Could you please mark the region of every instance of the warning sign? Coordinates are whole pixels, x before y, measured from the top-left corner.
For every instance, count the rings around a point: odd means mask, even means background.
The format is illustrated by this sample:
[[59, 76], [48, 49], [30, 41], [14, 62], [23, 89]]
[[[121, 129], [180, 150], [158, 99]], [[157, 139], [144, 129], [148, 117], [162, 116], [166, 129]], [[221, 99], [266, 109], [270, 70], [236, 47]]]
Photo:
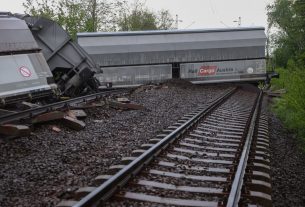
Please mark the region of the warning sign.
[[203, 76], [215, 75], [216, 74], [217, 66], [201, 66], [199, 70], [198, 75]]
[[27, 67], [23, 66], [20, 68], [19, 69], [19, 70], [22, 76], [25, 77], [31, 77], [32, 73], [31, 72]]

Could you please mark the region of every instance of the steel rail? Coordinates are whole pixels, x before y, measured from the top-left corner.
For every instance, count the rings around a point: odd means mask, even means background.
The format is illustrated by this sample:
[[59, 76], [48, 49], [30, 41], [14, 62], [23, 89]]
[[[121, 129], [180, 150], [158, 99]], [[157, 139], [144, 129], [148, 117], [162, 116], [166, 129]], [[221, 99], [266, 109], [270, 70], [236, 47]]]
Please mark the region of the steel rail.
[[63, 101], [53, 103], [35, 108], [30, 109], [19, 112], [14, 113], [5, 115], [0, 117], [0, 125], [2, 124], [6, 124], [14, 121], [18, 121], [22, 119], [24, 119], [31, 118], [40, 114], [48, 112], [70, 106], [70, 104], [78, 104], [83, 102], [90, 101], [101, 98], [102, 96], [109, 95], [114, 95], [130, 91], [130, 89], [116, 89], [114, 90], [110, 90], [104, 91], [75, 98]]
[[260, 105], [262, 97], [262, 91], [260, 91], [260, 92], [257, 99], [256, 100], [255, 106], [249, 126], [249, 128], [241, 155], [239, 163], [235, 175], [230, 192], [227, 203], [226, 207], [237, 207], [240, 199], [243, 182], [244, 177], [247, 165], [247, 163], [251, 147], [254, 132], [257, 119], [259, 112]]
[[164, 149], [172, 142], [188, 129], [196, 124], [199, 120], [205, 116], [217, 107], [233, 94], [236, 90], [236, 88], [230, 90], [220, 97], [215, 100], [216, 101], [211, 102], [209, 106], [203, 109], [179, 127], [166, 136], [160, 141], [156, 144], [150, 148], [125, 167], [118, 172], [93, 191], [83, 198], [77, 203], [72, 207], [80, 207], [91, 206], [101, 201], [104, 202], [114, 194], [116, 190], [124, 185], [131, 177], [135, 175], [140, 171], [142, 167], [146, 165], [163, 149]]

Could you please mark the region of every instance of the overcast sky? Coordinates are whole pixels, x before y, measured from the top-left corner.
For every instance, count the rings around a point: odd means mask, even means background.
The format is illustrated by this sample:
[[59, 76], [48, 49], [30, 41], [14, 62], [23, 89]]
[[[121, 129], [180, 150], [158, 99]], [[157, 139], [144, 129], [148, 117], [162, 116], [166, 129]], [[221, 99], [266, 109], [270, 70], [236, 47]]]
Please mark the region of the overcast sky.
[[[183, 29], [188, 28], [188, 29], [203, 28], [212, 28], [233, 27], [238, 25], [232, 21], [239, 19], [238, 18], [240, 15], [241, 19], [241, 26], [267, 26], [266, 5], [274, 0], [146, 0], [148, 7], [156, 11], [163, 9], [168, 9], [174, 16], [178, 13], [179, 19], [183, 21], [179, 23], [179, 29]], [[13, 13], [23, 13], [24, 9], [22, 5], [23, 0], [0, 0], [0, 11], [10, 11]], [[133, 2], [133, 0], [128, 0], [126, 1]]]

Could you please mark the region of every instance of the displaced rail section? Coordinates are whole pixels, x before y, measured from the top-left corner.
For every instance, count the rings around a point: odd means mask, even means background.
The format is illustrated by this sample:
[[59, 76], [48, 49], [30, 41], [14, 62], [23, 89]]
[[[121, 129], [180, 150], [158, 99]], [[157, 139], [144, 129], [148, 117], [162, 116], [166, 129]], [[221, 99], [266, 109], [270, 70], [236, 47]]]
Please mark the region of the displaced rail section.
[[58, 109], [67, 108], [74, 104], [80, 104], [78, 103], [88, 102], [99, 99], [100, 98], [106, 95], [112, 95], [121, 94], [126, 92], [126, 93], [130, 90], [124, 89], [115, 89], [117, 90], [112, 90], [104, 91], [97, 93], [79, 97], [67, 100], [54, 103], [35, 108], [34, 108], [27, 110], [6, 115], [0, 117], [0, 124], [5, 124], [10, 122], [17, 121], [24, 119], [30, 118], [38, 115], [44, 113], [56, 110]]
[[211, 103], [203, 106], [192, 113], [186, 115], [165, 130], [155, 138], [150, 140], [149, 144], [142, 145], [140, 149], [133, 151], [132, 156], [123, 158], [121, 165], [111, 166], [108, 174], [99, 176], [95, 179], [97, 186], [81, 188], [76, 192], [74, 201], [63, 201], [57, 206], [72, 206], [77, 207], [101, 204], [108, 206], [149, 206], [162, 205], [185, 206], [225, 206], [250, 205], [271, 206], [271, 189], [268, 162], [268, 142], [266, 121], [260, 113], [260, 105], [263, 93], [243, 88], [241, 89], [231, 88], [223, 95]]

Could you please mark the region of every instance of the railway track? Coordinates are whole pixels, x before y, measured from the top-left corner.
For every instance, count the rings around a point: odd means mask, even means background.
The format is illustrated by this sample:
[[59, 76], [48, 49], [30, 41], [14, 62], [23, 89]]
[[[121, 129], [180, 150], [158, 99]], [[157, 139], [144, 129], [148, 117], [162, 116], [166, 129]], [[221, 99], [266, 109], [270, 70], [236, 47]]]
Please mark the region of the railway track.
[[271, 190], [269, 170], [269, 155], [268, 126], [266, 116], [260, 113], [260, 107], [262, 96], [262, 92], [243, 89], [231, 88], [223, 95], [211, 103], [203, 106], [191, 113], [184, 116], [178, 121], [153, 139], [147, 144], [142, 145], [140, 149], [133, 151], [132, 156], [123, 158], [120, 165], [111, 166], [107, 175], [101, 175], [96, 178], [93, 186], [79, 189], [75, 194], [73, 199], [63, 201], [57, 206], [72, 206], [76, 207], [89, 206], [178, 206], [271, 206]]
[[95, 100], [98, 100], [105, 96], [112, 95], [116, 95], [126, 93], [130, 91], [131, 90], [125, 89], [116, 89], [114, 90], [109, 90], [87, 95], [66, 100], [49, 104], [34, 108], [18, 112], [7, 114], [0, 116], [0, 125], [5, 124], [12, 122], [19, 122], [23, 120], [29, 119], [38, 115], [52, 111], [68, 108], [74, 105], [81, 104], [79, 103], [91, 102]]

